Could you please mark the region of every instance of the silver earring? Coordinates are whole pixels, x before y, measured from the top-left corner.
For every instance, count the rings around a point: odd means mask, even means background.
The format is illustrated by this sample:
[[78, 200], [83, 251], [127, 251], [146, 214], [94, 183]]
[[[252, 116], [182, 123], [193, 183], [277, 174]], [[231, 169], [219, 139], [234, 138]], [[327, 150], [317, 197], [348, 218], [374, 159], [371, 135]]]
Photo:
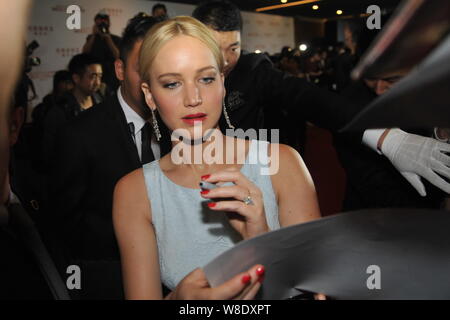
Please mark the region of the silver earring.
[[230, 119], [227, 112], [225, 101], [223, 101], [223, 111], [225, 119], [227, 124], [230, 129], [235, 129], [235, 128], [231, 123]]
[[161, 134], [159, 128], [155, 113], [153, 109], [151, 109], [152, 117], [152, 123], [154, 134], [155, 132], [156, 140], [159, 142], [161, 138]]

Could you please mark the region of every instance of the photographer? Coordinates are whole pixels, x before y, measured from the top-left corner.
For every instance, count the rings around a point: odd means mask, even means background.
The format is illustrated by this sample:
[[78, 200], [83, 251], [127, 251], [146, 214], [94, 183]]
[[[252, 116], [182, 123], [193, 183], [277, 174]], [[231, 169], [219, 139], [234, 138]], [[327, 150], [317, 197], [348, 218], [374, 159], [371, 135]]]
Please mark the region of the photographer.
[[95, 24], [94, 24], [92, 33], [87, 38], [86, 42], [83, 47], [83, 53], [87, 53], [97, 58], [102, 62], [103, 74], [103, 82], [107, 85], [110, 92], [114, 91], [118, 88], [119, 83], [115, 76], [114, 69], [114, 61], [119, 58], [119, 49], [121, 38], [110, 33], [110, 20], [109, 15], [102, 11], [94, 17]]

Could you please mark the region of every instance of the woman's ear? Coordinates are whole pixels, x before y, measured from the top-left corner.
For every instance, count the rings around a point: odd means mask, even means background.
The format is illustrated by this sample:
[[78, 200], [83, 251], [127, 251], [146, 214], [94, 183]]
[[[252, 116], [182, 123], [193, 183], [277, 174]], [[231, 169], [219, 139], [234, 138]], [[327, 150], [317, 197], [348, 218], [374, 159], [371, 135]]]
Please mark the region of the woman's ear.
[[149, 108], [153, 111], [157, 110], [156, 109], [156, 105], [154, 101], [153, 97], [148, 84], [146, 82], [142, 82], [141, 84], [141, 88], [144, 94], [145, 101]]
[[222, 81], [223, 91], [224, 89], [223, 100], [224, 100], [226, 96], [226, 89], [224, 84], [225, 78], [225, 77], [223, 73], [220, 73], [220, 76]]

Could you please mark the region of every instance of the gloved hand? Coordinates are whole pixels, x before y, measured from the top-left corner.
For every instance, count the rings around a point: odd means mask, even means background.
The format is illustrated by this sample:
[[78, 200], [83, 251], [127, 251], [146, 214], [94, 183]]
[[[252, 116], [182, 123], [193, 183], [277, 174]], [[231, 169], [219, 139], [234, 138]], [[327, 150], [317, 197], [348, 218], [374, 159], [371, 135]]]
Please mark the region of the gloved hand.
[[440, 177], [437, 173], [446, 178], [450, 178], [450, 157], [443, 152], [450, 152], [450, 144], [440, 142], [434, 139], [413, 134], [410, 134], [399, 129], [391, 129], [385, 138], [381, 147], [383, 154], [391, 161], [394, 166], [411, 184], [418, 192], [422, 196], [426, 196], [426, 190], [421, 180], [421, 176], [426, 179], [435, 186], [447, 193], [450, 193], [450, 184]]

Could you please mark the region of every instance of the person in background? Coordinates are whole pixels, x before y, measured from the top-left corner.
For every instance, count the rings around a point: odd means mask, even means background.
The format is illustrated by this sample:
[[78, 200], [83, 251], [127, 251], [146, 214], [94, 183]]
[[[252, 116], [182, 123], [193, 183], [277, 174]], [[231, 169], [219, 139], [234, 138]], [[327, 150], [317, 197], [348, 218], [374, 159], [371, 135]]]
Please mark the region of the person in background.
[[[242, 19], [239, 9], [227, 0], [212, 0], [201, 3], [193, 12], [193, 16], [208, 26], [213, 32], [220, 46], [225, 59], [225, 84], [227, 95], [225, 103], [229, 112], [229, 118], [236, 128], [249, 129], [264, 128], [264, 115], [267, 109], [278, 110], [293, 118], [308, 122], [336, 133], [343, 127], [361, 110], [360, 106], [336, 94], [320, 88], [301, 79], [287, 75], [276, 69], [264, 55], [241, 53], [241, 39]], [[388, 130], [384, 129], [365, 130], [352, 142], [356, 144], [364, 143], [373, 150], [386, 156], [394, 166], [422, 196], [426, 196], [426, 190], [421, 180], [422, 177], [446, 192], [450, 194], [450, 183], [444, 180], [440, 175], [450, 179], [450, 168], [445, 166], [445, 160], [431, 158], [426, 152], [431, 148], [437, 152], [446, 152], [450, 149], [447, 144], [425, 137], [407, 133], [399, 129]], [[434, 170], [430, 170], [430, 161], [445, 168], [437, 174]], [[226, 123], [221, 122], [221, 130], [226, 129]]]
[[101, 82], [103, 73], [101, 64], [99, 60], [93, 56], [86, 54], [77, 54], [70, 60], [68, 68], [73, 80], [74, 86], [72, 90], [64, 94], [48, 111], [44, 119], [44, 126], [42, 144], [42, 160], [44, 171], [48, 173], [55, 151], [55, 140], [60, 130], [81, 113], [96, 104], [101, 102], [103, 98], [98, 92]]
[[109, 15], [104, 11], [100, 11], [94, 18], [94, 25], [92, 29], [92, 34], [88, 35], [88, 36], [81, 52], [89, 54], [97, 58], [101, 62], [103, 71], [103, 80], [107, 87], [105, 91], [108, 94], [115, 91], [120, 84], [115, 76], [114, 67], [114, 61], [119, 58], [120, 37], [110, 33], [110, 28], [111, 24]]
[[164, 20], [168, 18], [167, 9], [165, 5], [160, 3], [156, 3], [152, 8], [152, 16], [159, 19]]
[[150, 126], [151, 114], [145, 104], [143, 94], [140, 88], [140, 77], [138, 71], [138, 58], [143, 39], [148, 30], [160, 20], [141, 13], [130, 19], [123, 33], [120, 49], [120, 58], [115, 61], [116, 75], [121, 84], [115, 93], [108, 97], [101, 103], [84, 112], [57, 135], [54, 162], [51, 172], [50, 187], [51, 208], [47, 223], [57, 242], [62, 248], [64, 257], [58, 258], [63, 270], [73, 263], [80, 265], [83, 271], [82, 290], [72, 291], [74, 298], [81, 299], [123, 299], [123, 293], [120, 268], [119, 254], [112, 224], [112, 201], [114, 186], [121, 177], [132, 171], [170, 151], [170, 141], [158, 143]]
[[54, 73], [53, 80], [53, 87], [52, 92], [48, 94], [43, 98], [42, 102], [35, 107], [32, 112], [32, 122], [39, 127], [43, 127], [43, 120], [50, 109], [58, 101], [67, 93], [73, 90], [74, 86], [71, 73], [67, 70], [60, 70]]

